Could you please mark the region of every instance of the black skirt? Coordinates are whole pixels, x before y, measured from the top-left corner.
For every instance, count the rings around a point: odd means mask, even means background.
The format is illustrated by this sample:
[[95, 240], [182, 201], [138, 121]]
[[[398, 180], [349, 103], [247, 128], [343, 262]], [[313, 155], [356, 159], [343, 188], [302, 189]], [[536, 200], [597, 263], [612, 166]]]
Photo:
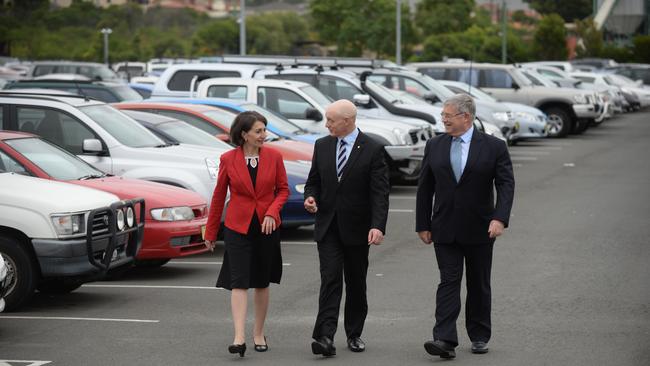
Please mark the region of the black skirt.
[[255, 212], [249, 227], [248, 234], [244, 235], [234, 231], [224, 226], [224, 235], [225, 249], [223, 263], [215, 286], [230, 290], [234, 289], [267, 288], [271, 282], [279, 284], [282, 276], [282, 263], [279, 228], [269, 235], [261, 233], [261, 225]]

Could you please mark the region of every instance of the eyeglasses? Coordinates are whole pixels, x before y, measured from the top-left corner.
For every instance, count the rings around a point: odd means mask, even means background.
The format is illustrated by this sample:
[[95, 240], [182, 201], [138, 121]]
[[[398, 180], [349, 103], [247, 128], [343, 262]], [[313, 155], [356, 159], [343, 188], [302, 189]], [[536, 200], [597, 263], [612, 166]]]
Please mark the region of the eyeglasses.
[[459, 115], [464, 114], [464, 112], [458, 112], [460, 113], [452, 114], [441, 113], [441, 115], [440, 115], [443, 120], [448, 120]]

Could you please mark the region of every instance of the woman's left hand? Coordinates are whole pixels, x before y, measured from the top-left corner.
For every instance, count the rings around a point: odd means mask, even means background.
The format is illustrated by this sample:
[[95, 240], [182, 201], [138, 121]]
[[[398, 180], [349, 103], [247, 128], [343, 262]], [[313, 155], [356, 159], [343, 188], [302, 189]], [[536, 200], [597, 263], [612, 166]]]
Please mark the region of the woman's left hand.
[[276, 222], [274, 218], [270, 216], [265, 216], [262, 223], [261, 228], [262, 233], [266, 234], [267, 235], [271, 234], [272, 232], [276, 230]]

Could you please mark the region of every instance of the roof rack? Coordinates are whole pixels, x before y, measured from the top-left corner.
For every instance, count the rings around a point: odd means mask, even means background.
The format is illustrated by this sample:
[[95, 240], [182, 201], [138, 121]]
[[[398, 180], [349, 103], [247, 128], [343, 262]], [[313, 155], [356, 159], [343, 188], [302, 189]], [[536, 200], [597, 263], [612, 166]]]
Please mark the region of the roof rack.
[[314, 67], [319, 66], [325, 68], [335, 69], [347, 67], [355, 67], [376, 68], [383, 67], [387, 64], [392, 64], [391, 61], [366, 58], [342, 57], [308, 57], [276, 56], [267, 55], [253, 56], [228, 55], [224, 55], [222, 63], [237, 63], [261, 65], [275, 65], [288, 66], [294, 68], [301, 66], [307, 66]]
[[9, 97], [19, 97], [31, 99], [41, 99], [61, 102], [65, 103], [67, 102], [51, 97], [64, 98], [70, 98], [83, 99], [87, 101], [93, 100], [94, 101], [98, 100], [91, 97], [74, 94], [59, 94], [51, 93], [53, 94], [34, 92], [35, 93], [25, 92], [14, 92], [9, 89], [7, 90], [0, 90], [0, 97], [8, 96]]

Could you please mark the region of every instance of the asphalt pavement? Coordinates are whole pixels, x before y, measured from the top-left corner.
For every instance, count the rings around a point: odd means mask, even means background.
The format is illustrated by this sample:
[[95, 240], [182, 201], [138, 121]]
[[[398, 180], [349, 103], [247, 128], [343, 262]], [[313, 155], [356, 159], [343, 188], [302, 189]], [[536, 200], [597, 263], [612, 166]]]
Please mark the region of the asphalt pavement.
[[283, 279], [281, 285], [272, 285], [270, 309], [267, 322], [268, 353], [255, 353], [252, 348], [252, 309], [249, 308], [248, 351], [244, 359], [227, 354], [227, 347], [232, 341], [229, 292], [214, 287], [224, 252], [219, 247], [214, 253], [175, 260], [158, 269], [135, 269], [120, 280], [90, 283], [68, 295], [52, 296], [37, 293], [32, 302], [19, 312], [0, 314], [0, 365], [226, 365], [240, 363], [264, 365], [425, 365], [442, 362], [465, 365], [648, 365], [650, 359], [650, 112], [639, 112], [614, 118], [578, 136], [524, 142], [510, 148], [515, 170], [516, 192], [510, 227], [495, 245], [492, 280], [493, 334], [488, 355], [470, 354], [462, 311], [458, 322], [460, 342], [455, 361], [446, 361], [427, 355], [422, 344], [431, 337], [438, 274], [432, 247], [420, 243], [414, 231], [415, 187], [395, 186], [391, 193], [388, 232], [383, 244], [371, 250], [368, 278], [369, 314], [363, 336], [368, 348], [363, 354], [346, 350], [342, 319], [335, 341], [338, 353], [328, 360], [310, 354], [310, 337], [317, 310], [319, 282], [317, 253], [311, 227], [283, 232]]

